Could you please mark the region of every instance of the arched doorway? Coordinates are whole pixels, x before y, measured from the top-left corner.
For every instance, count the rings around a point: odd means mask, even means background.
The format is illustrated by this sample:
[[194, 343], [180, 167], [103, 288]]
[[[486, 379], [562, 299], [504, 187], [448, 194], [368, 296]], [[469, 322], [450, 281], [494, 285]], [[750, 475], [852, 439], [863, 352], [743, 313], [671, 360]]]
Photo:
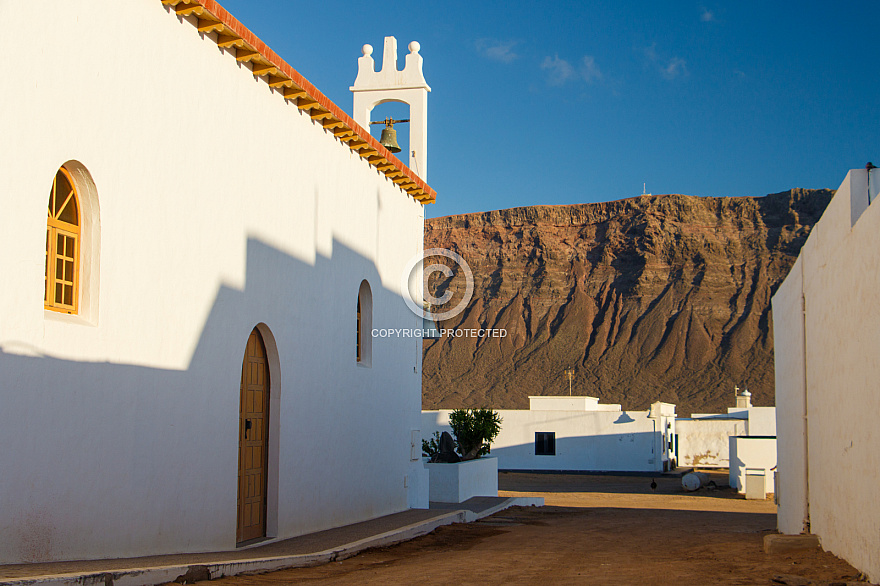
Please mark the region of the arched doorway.
[[267, 475], [269, 427], [269, 369], [265, 344], [258, 329], [254, 328], [248, 340], [243, 360], [240, 393], [239, 451], [237, 517], [237, 542], [241, 543], [266, 536]]

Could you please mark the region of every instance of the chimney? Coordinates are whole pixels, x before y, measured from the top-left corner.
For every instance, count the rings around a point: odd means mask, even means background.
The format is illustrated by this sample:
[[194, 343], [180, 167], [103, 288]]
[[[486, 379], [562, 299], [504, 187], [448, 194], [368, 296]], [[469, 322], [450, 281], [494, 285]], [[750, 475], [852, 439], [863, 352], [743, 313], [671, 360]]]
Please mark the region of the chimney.
[[741, 395], [737, 395], [736, 400], [736, 409], [747, 409], [752, 407], [751, 402], [751, 393], [746, 389]]

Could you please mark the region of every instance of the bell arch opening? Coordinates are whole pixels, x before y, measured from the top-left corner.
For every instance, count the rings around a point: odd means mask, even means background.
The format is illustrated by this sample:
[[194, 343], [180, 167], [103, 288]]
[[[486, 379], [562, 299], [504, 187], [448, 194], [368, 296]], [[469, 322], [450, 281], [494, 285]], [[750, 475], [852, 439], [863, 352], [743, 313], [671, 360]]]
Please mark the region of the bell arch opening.
[[401, 149], [398, 153], [389, 148], [396, 156], [404, 162], [408, 161], [412, 151], [410, 137], [410, 131], [411, 109], [409, 103], [396, 99], [380, 99], [369, 109], [370, 125], [370, 133], [381, 143], [382, 133], [386, 126], [385, 121], [389, 119], [394, 121], [407, 120], [407, 122], [396, 122], [392, 124], [397, 143]]

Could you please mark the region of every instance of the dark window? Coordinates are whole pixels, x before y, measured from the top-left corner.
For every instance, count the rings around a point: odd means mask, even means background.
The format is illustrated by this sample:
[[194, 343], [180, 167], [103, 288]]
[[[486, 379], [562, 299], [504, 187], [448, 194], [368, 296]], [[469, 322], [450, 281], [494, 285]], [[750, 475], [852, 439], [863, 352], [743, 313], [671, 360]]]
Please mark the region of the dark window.
[[364, 279], [360, 285], [357, 298], [356, 347], [356, 363], [360, 366], [367, 367], [371, 367], [371, 363], [372, 355], [371, 351], [372, 333], [372, 296], [369, 283]]
[[556, 455], [555, 444], [555, 432], [535, 432], [535, 455]]

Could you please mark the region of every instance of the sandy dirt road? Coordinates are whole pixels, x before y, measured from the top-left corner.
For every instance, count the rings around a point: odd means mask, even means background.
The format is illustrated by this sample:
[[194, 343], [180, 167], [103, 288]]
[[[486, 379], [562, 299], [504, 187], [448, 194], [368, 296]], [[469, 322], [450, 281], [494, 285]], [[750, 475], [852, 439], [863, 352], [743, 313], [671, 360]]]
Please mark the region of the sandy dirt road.
[[[546, 507], [513, 508], [475, 523], [442, 527], [429, 535], [391, 547], [369, 550], [349, 559], [320, 566], [215, 580], [212, 584], [232, 586], [295, 584], [487, 584], [724, 585], [779, 584], [772, 579], [783, 575], [804, 577], [802, 584], [830, 584], [857, 580], [858, 571], [834, 556], [820, 550], [783, 554], [764, 554], [762, 536], [775, 530], [775, 505], [770, 501], [747, 501], [728, 489], [684, 493], [677, 478], [659, 478], [656, 493], [650, 489], [651, 478], [501, 473], [499, 494], [511, 496], [544, 496]], [[717, 476], [718, 484], [726, 484], [726, 476]]]

